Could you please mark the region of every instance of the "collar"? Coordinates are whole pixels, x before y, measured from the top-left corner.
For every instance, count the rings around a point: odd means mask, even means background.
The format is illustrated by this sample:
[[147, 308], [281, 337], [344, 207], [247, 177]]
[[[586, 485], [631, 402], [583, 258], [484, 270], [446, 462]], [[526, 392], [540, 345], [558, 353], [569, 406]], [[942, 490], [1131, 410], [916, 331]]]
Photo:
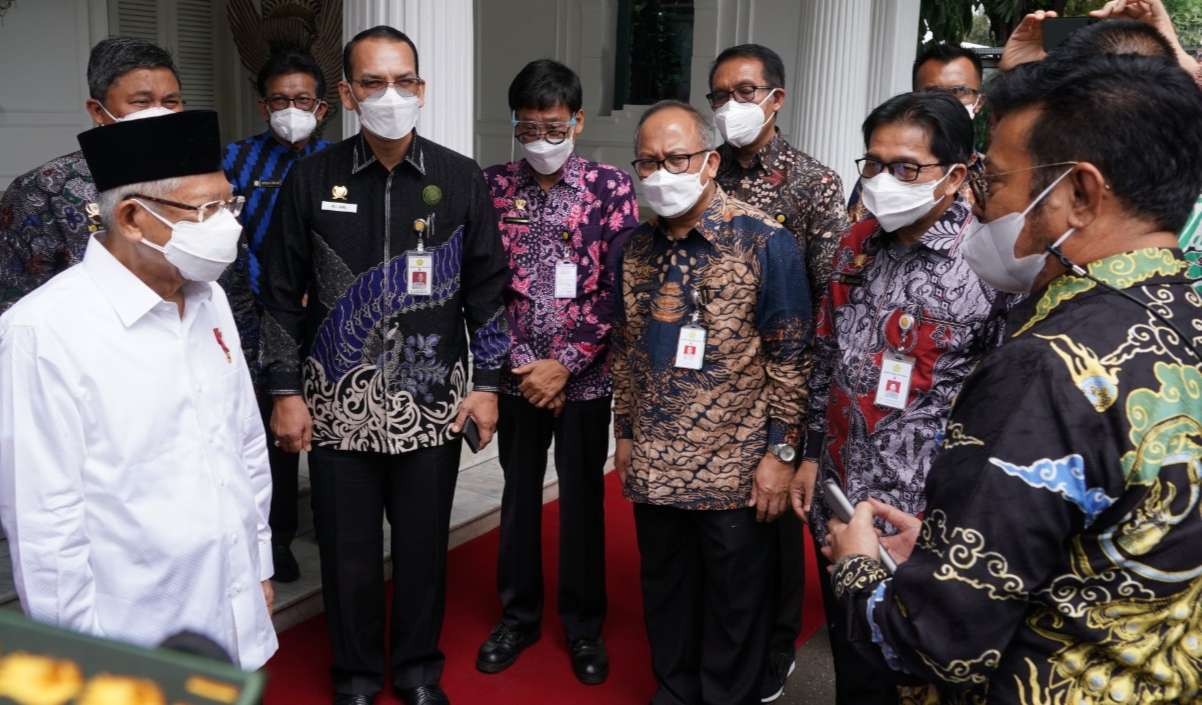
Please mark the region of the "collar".
[[325, 143], [325, 141], [315, 136], [311, 136], [305, 147], [300, 150], [292, 149], [291, 145], [286, 145], [280, 142], [276, 137], [273, 131], [269, 127], [254, 138], [266, 145], [276, 148], [298, 158], [310, 155], [320, 150]]
[[[352, 174], [356, 174], [372, 164], [377, 162], [377, 158], [366, 141], [361, 130], [354, 145], [352, 167]], [[426, 175], [423, 143], [423, 139], [415, 130], [408, 150], [401, 164], [407, 163], [414, 167], [422, 176]]]
[[[916, 245], [946, 257], [952, 257], [957, 252], [960, 243], [975, 220], [969, 205], [958, 193], [953, 202], [934, 224], [920, 237]], [[893, 235], [883, 231], [878, 225], [877, 229], [869, 239], [880, 248], [892, 253], [893, 249], [890, 245], [896, 240]]]
[[[728, 197], [724, 190], [715, 182], [714, 191], [706, 208], [702, 213], [697, 223], [689, 232], [696, 233], [709, 243], [714, 244], [720, 236], [720, 228], [730, 221], [727, 216], [728, 206]], [[656, 217], [654, 232], [668, 242], [679, 242], [668, 236], [661, 219]]]
[[774, 127], [773, 138], [756, 152], [753, 156], [750, 164], [745, 170], [738, 161], [736, 149], [725, 143], [719, 146], [718, 150], [721, 157], [720, 176], [732, 173], [739, 174], [749, 173], [759, 169], [768, 169], [777, 162], [788, 145], [780, 134], [779, 128]]
[[[579, 193], [584, 192], [587, 188], [585, 177], [588, 161], [573, 151], [565, 162], [560, 179], [552, 188], [558, 188], [561, 184]], [[519, 190], [531, 187], [541, 189], [537, 182], [535, 172], [524, 158], [517, 162], [516, 170], [519, 180], [517, 186]]]
[[[103, 232], [89, 239], [82, 262], [82, 266], [114, 309], [125, 327], [129, 328], [158, 305], [164, 303], [163, 299], [109, 252], [98, 238]], [[211, 298], [211, 287], [206, 284], [188, 282], [184, 285], [185, 311], [193, 304]]]

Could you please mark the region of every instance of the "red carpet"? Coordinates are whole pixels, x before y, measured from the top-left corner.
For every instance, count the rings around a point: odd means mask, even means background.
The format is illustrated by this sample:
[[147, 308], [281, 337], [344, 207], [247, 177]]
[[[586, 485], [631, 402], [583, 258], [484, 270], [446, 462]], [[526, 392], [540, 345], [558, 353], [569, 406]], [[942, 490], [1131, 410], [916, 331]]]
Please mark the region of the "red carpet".
[[[547, 578], [543, 639], [524, 653], [516, 664], [502, 674], [489, 676], [475, 671], [476, 650], [499, 617], [499, 604], [494, 585], [499, 535], [496, 529], [453, 550], [449, 555], [447, 615], [440, 644], [448, 659], [441, 685], [457, 705], [534, 705], [551, 702], [578, 705], [646, 705], [654, 689], [643, 622], [639, 581], [639, 562], [631, 505], [622, 497], [615, 472], [607, 478], [607, 578], [609, 597], [609, 613], [604, 634], [611, 660], [611, 677], [601, 686], [590, 687], [579, 684], [573, 676], [556, 612], [555, 585], [558, 557], [558, 501], [544, 506], [543, 527], [544, 574]], [[325, 705], [330, 702], [329, 649], [324, 618], [319, 616], [279, 634], [280, 650], [266, 666], [269, 676], [265, 705]], [[808, 639], [823, 621], [815, 562], [807, 539], [807, 590], [802, 640]], [[389, 688], [375, 701], [380, 704], [399, 702]]]

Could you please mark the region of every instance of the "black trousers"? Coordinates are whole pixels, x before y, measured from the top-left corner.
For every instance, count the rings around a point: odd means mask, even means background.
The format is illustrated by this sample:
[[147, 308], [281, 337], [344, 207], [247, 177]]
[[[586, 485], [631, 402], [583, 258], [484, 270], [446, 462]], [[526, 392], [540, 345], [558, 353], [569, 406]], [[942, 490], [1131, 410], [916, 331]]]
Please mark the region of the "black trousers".
[[831, 564], [822, 554], [815, 539], [817, 557], [828, 632], [834, 666], [836, 690], [836, 705], [898, 705], [899, 699], [896, 681], [876, 676], [880, 673], [877, 666], [863, 658], [848, 641], [845, 625], [846, 614], [835, 598], [828, 569]]
[[505, 480], [502, 502], [498, 564], [498, 589], [502, 604], [502, 622], [512, 627], [528, 630], [539, 628], [543, 610], [543, 585], [541, 535], [543, 485], [550, 442], [555, 441], [554, 461], [559, 480], [559, 549], [558, 612], [569, 643], [577, 639], [600, 637], [607, 606], [605, 579], [604, 466], [608, 453], [610, 398], [566, 403], [558, 418], [518, 396], [503, 394], [500, 399], [498, 431], [499, 457]]
[[640, 556], [645, 619], [652, 655], [652, 667], [658, 686], [652, 705], [750, 705], [759, 703], [760, 674], [766, 657], [771, 615], [767, 604], [775, 556], [770, 525], [755, 522], [755, 510], [697, 511], [635, 503], [634, 509]]
[[787, 652], [792, 655], [795, 651], [797, 638], [800, 636], [805, 589], [804, 529], [802, 520], [788, 507], [775, 522], [770, 525], [777, 548], [777, 556], [775, 578], [772, 582], [771, 603], [773, 607], [773, 622], [769, 639], [769, 653]]
[[335, 692], [373, 695], [382, 688], [385, 660], [385, 599], [382, 569], [384, 515], [391, 527], [393, 597], [391, 627], [392, 682], [400, 689], [437, 684], [446, 659], [438, 647], [445, 608], [446, 560], [450, 515], [458, 472], [461, 440], [439, 446], [397, 455], [333, 450], [315, 446], [310, 454], [313, 511], [320, 552], [324, 603], [334, 658], [332, 673]]
[[272, 542], [278, 545], [289, 546], [295, 538], [298, 528], [298, 489], [299, 453], [286, 453], [275, 446], [274, 437], [271, 432], [271, 419], [274, 397], [261, 388], [256, 390], [261, 414], [266, 433], [269, 465], [271, 470], [273, 491], [269, 517], [269, 524], [272, 531]]

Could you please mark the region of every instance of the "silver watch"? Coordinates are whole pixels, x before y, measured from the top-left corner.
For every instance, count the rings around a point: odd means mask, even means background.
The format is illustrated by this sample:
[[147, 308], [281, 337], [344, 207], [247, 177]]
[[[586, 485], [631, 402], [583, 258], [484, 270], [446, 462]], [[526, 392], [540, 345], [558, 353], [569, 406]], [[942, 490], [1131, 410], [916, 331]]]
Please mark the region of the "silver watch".
[[797, 451], [793, 446], [782, 443], [769, 446], [768, 450], [780, 460], [785, 463], [793, 463], [797, 456]]

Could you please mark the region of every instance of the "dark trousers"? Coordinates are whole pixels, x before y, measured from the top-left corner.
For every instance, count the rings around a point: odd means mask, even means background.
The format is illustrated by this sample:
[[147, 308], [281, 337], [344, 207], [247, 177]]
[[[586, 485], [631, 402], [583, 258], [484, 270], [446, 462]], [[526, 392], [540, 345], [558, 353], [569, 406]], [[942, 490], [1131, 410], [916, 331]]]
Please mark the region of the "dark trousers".
[[652, 705], [750, 705], [758, 703], [761, 670], [766, 657], [771, 615], [767, 604], [774, 556], [770, 525], [756, 522], [754, 508], [719, 511], [696, 511], [638, 503], [634, 507], [641, 566], [645, 618], [657, 688]]
[[821, 553], [820, 546], [815, 545], [829, 638], [834, 666], [836, 689], [836, 705], [897, 705], [899, 701], [896, 682], [888, 679], [875, 677], [880, 673], [877, 666], [863, 658], [848, 641], [846, 630], [846, 614], [843, 607], [836, 601], [828, 569], [831, 564]]
[[558, 418], [518, 396], [502, 394], [498, 430], [499, 458], [505, 481], [502, 501], [498, 566], [498, 588], [503, 610], [502, 622], [524, 631], [539, 628], [543, 609], [543, 585], [541, 539], [543, 485], [550, 442], [555, 441], [554, 461], [559, 480], [559, 546], [558, 611], [568, 641], [599, 638], [607, 607], [605, 579], [604, 466], [608, 453], [610, 398], [566, 403]]
[[334, 658], [332, 673], [336, 693], [374, 694], [382, 688], [385, 656], [385, 598], [382, 571], [384, 515], [391, 527], [393, 597], [391, 627], [391, 661], [393, 682], [398, 689], [437, 684], [446, 661], [438, 646], [445, 608], [446, 559], [450, 516], [459, 465], [461, 441], [457, 440], [439, 446], [397, 455], [332, 450], [315, 446], [310, 454], [314, 518], [320, 553], [324, 603]]
[[805, 591], [804, 587], [805, 575], [804, 532], [802, 520], [788, 507], [770, 527], [777, 546], [776, 579], [772, 581], [771, 603], [773, 607], [773, 622], [769, 639], [769, 653], [794, 653], [801, 628], [803, 606]]
[[271, 419], [274, 397], [260, 387], [256, 392], [267, 439], [268, 458], [272, 477], [272, 499], [269, 517], [269, 524], [272, 531], [272, 542], [278, 545], [289, 546], [295, 538], [298, 528], [298, 487], [299, 453], [286, 453], [274, 445], [274, 437], [271, 432]]

